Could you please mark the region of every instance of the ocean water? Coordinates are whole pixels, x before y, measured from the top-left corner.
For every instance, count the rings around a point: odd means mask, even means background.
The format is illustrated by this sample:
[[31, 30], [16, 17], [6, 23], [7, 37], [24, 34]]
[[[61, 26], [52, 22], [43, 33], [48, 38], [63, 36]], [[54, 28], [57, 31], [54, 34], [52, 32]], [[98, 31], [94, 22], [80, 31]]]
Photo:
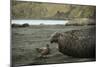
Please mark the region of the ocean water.
[[38, 25], [42, 24], [47, 25], [54, 25], [61, 24], [63, 25], [69, 22], [66, 20], [12, 20], [11, 23], [20, 24], [29, 23], [27, 24], [34, 25]]

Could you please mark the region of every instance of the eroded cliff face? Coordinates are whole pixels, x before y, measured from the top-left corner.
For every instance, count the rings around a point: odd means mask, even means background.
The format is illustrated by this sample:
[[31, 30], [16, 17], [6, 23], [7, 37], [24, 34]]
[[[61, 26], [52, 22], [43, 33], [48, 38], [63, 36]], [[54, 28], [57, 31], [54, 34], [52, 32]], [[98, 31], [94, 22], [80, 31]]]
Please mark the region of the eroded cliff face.
[[13, 0], [12, 3], [12, 18], [17, 19], [60, 19], [75, 18], [95, 18], [96, 16], [96, 7], [94, 6], [77, 5], [67, 4], [59, 4], [47, 3], [35, 2], [31, 2], [19, 1]]

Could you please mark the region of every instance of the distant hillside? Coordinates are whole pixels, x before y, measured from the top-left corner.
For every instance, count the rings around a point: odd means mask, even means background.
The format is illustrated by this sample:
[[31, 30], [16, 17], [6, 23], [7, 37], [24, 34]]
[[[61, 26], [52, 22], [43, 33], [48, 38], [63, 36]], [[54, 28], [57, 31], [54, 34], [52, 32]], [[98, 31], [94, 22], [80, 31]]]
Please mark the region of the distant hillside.
[[12, 3], [12, 18], [15, 19], [60, 19], [75, 18], [95, 18], [95, 13], [96, 11], [95, 12], [96, 7], [94, 6], [86, 6], [76, 5], [60, 4], [46, 3], [35, 2], [31, 2], [17, 1], [13, 0]]

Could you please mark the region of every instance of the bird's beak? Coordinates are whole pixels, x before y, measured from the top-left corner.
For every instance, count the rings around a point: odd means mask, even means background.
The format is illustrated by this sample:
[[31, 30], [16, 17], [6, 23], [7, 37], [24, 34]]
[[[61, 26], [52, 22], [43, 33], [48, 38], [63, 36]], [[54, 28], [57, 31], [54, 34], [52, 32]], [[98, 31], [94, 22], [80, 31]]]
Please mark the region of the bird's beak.
[[51, 45], [53, 42], [54, 41], [50, 41]]

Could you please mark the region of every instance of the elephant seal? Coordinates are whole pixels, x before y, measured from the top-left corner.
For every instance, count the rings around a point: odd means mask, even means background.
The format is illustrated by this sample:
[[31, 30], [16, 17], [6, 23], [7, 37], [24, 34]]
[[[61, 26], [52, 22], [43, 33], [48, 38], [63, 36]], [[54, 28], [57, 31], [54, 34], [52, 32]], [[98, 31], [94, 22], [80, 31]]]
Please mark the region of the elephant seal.
[[95, 51], [96, 47], [96, 29], [94, 28], [91, 28], [87, 29], [75, 30], [59, 33], [61, 32], [56, 32], [51, 35], [50, 42], [53, 43], [57, 43], [58, 45], [59, 51], [65, 55], [79, 58], [95, 58], [96, 53], [95, 55], [96, 49]]

